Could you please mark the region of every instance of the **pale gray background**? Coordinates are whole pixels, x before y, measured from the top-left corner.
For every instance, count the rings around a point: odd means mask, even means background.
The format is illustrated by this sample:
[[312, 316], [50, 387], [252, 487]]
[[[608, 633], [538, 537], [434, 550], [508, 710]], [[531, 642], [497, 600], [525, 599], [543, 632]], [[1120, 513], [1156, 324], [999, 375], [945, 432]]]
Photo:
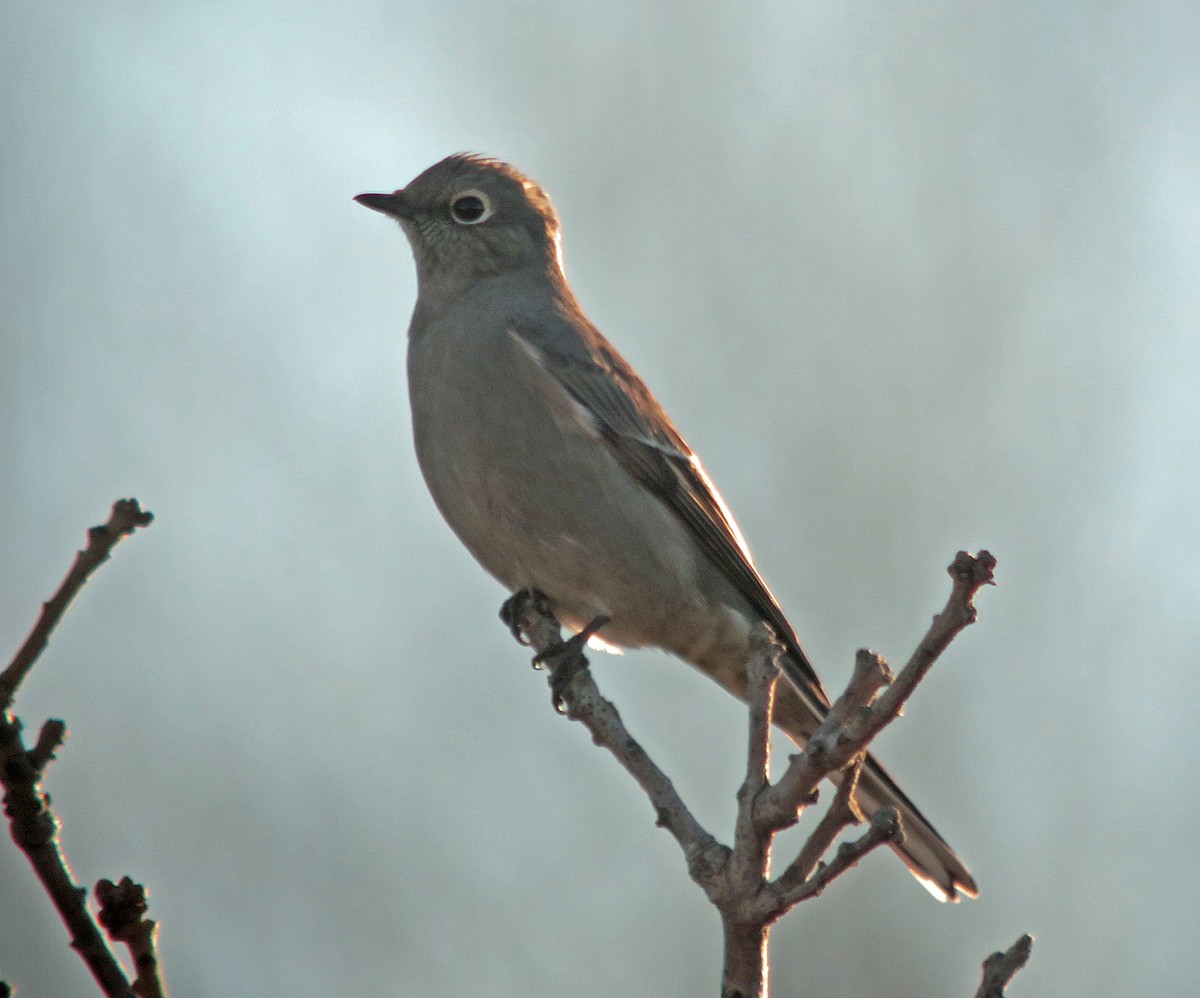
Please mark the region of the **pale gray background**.
[[[129, 873], [149, 884], [174, 995], [712, 995], [720, 959], [717, 922], [639, 793], [582, 732], [551, 713], [546, 688], [495, 618], [503, 595], [459, 547], [427, 499], [411, 451], [401, 357], [415, 279], [400, 231], [350, 201], [357, 192], [396, 187], [445, 154], [466, 148], [508, 158], [547, 185], [565, 219], [567, 269], [587, 310], [649, 380], [718, 481], [817, 664], [835, 688], [864, 643], [902, 661], [947, 592], [943, 570], [958, 547], [988, 546], [1000, 557], [999, 586], [880, 747], [888, 763], [973, 867], [985, 894], [958, 907], [936, 905], [886, 853], [781, 924], [772, 943], [778, 995], [969, 995], [981, 957], [1028, 929], [1039, 943], [1014, 995], [1163, 994], [1194, 985], [1197, 826], [1200, 434], [1199, 14], [1195, 4], [921, 3], [884, 15], [867, 5], [347, 3], [326, 8], [238, 1], [164, 5], [5, 3], [0, 10], [0, 503], [0, 645], [15, 649], [84, 537], [115, 497], [135, 494], [159, 519], [104, 568], [67, 619], [18, 703], [28, 723], [65, 716], [73, 736], [48, 781], [81, 880]], [[648, 653], [598, 663], [600, 682], [715, 831], [728, 833], [742, 743], [742, 711], [682, 664]], [[23, 859], [0, 840], [0, 972], [33, 998], [94, 993]]]

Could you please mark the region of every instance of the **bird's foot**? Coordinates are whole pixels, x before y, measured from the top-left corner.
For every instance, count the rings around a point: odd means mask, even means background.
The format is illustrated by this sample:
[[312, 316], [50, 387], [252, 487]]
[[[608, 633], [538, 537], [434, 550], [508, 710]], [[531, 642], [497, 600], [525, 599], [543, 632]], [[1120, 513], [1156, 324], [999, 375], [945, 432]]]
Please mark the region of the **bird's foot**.
[[531, 610], [536, 614], [542, 616], [553, 617], [552, 607], [547, 596], [538, 589], [524, 588], [519, 590], [503, 603], [499, 615], [503, 623], [508, 626], [514, 638], [519, 643], [527, 646], [531, 643], [523, 631], [522, 622], [527, 612]]
[[584, 654], [584, 649], [589, 639], [611, 619], [603, 614], [592, 620], [587, 626], [570, 638], [547, 648], [534, 657], [533, 662], [535, 669], [547, 664], [550, 669], [549, 682], [554, 709], [561, 714], [568, 712], [564, 693], [573, 678], [588, 668], [588, 661]]

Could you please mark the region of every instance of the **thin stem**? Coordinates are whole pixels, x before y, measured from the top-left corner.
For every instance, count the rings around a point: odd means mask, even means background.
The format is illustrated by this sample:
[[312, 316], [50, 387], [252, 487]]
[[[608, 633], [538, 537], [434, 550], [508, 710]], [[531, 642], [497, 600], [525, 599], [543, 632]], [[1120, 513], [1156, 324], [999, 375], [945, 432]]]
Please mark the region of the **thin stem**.
[[75, 561], [54, 596], [43, 605], [38, 621], [7, 668], [0, 676], [0, 711], [10, 707], [21, 684], [47, 645], [51, 634], [68, 607], [93, 572], [108, 559], [112, 550], [119, 541], [139, 527], [149, 526], [154, 515], [142, 510], [136, 499], [122, 499], [114, 503], [107, 523], [89, 529], [87, 548], [77, 553]]

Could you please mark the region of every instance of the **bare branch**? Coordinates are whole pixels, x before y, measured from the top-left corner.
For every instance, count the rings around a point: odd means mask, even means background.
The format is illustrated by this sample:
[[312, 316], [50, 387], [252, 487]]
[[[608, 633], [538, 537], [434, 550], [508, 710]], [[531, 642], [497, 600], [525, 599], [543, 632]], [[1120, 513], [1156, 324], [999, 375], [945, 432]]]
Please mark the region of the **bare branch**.
[[[853, 719], [875, 703], [878, 692], [893, 682], [895, 677], [887, 662], [881, 656], [866, 649], [860, 649], [856, 654], [853, 673], [845, 691], [832, 706], [826, 718], [826, 730], [836, 731], [850, 723]], [[823, 751], [831, 747], [821, 742], [818, 733], [818, 745], [815, 751]]]
[[805, 843], [797, 857], [777, 880], [777, 887], [787, 893], [806, 880], [816, 868], [821, 858], [830, 848], [844, 829], [860, 823], [862, 818], [854, 804], [854, 796], [864, 756], [860, 756], [843, 776], [831, 805]]
[[789, 767], [776, 785], [764, 794], [760, 806], [763, 820], [776, 829], [785, 827], [795, 821], [796, 809], [816, 799], [817, 789], [823, 780], [838, 769], [850, 764], [853, 754], [838, 766], [833, 750], [846, 740], [845, 726], [874, 703], [878, 691], [893, 679], [891, 671], [881, 656], [861, 649], [857, 654], [853, 674], [845, 691], [833, 704], [826, 718], [809, 739], [804, 750], [790, 757]]
[[[507, 601], [500, 614], [518, 640], [536, 649], [535, 665], [550, 664], [554, 705], [589, 728], [596, 743], [608, 748], [648, 794], [660, 820], [684, 849], [691, 875], [721, 912], [726, 956], [721, 990], [724, 998], [756, 998], [766, 993], [766, 950], [771, 924], [797, 904], [822, 893], [828, 885], [881, 845], [902, 843], [904, 832], [896, 808], [882, 807], [871, 816], [868, 830], [859, 838], [841, 843], [828, 863], [820, 862], [844, 829], [863, 820], [853, 797], [868, 743], [896, 716], [930, 667], [956, 634], [975, 619], [974, 596], [992, 577], [995, 561], [985, 550], [975, 557], [960, 551], [949, 570], [955, 582], [950, 598], [900, 675], [895, 678], [881, 656], [864, 651], [857, 656], [853, 678], [801, 752], [793, 756], [783, 778], [773, 787], [770, 782], [770, 739], [779, 650], [765, 629], [755, 635], [746, 666], [750, 730], [746, 774], [739, 790], [733, 849], [721, 845], [695, 821], [670, 782], [625, 729], [614, 706], [599, 694], [581, 651], [590, 634], [607, 620], [603, 617], [565, 642], [545, 595], [524, 590]], [[803, 807], [815, 801], [818, 785], [827, 777], [839, 784], [833, 803], [784, 874], [774, 883], [768, 881], [773, 834], [795, 823]]]
[[586, 665], [586, 659], [566, 666], [571, 675], [562, 686], [555, 685], [553, 671], [564, 667], [563, 663], [554, 661], [554, 650], [562, 645], [560, 626], [545, 603], [531, 594], [520, 593], [506, 604], [502, 616], [518, 636], [538, 653], [538, 658], [550, 665], [556, 699], [562, 698], [568, 718], [581, 722], [590, 732], [594, 743], [608, 750], [645, 791], [656, 814], [656, 824], [666, 829], [677, 841], [684, 853], [690, 875], [712, 899], [722, 889], [730, 852], [701, 826], [681, 799], [671, 781], [626, 729], [614, 705], [601, 695]]
[[69, 931], [72, 946], [79, 952], [105, 994], [113, 998], [135, 998], [120, 963], [105, 942], [86, 905], [86, 890], [75, 883], [58, 841], [59, 822], [40, 786], [41, 774], [66, 737], [66, 725], [55, 719], [44, 723], [34, 748], [26, 749], [20, 720], [8, 712], [18, 689], [49, 642], [49, 638], [69, 605], [93, 572], [108, 559], [114, 546], [125, 536], [154, 519], [133, 498], [114, 502], [108, 523], [89, 529], [87, 547], [78, 555], [55, 595], [43, 605], [38, 621], [0, 679], [0, 783], [4, 791], [4, 807], [13, 840], [26, 855]]
[[14, 842], [24, 852], [66, 926], [71, 938], [71, 945], [79, 952], [105, 994], [111, 998], [132, 998], [133, 993], [121, 966], [101, 935], [86, 906], [86, 891], [74, 882], [58, 842], [59, 823], [39, 785], [39, 776], [22, 741], [20, 721], [8, 713], [0, 714], [0, 782], [4, 789], [4, 807]]
[[122, 499], [114, 503], [107, 523], [89, 529], [87, 547], [78, 553], [75, 561], [54, 596], [44, 604], [38, 621], [10, 664], [0, 676], [0, 710], [8, 710], [19, 687], [48, 642], [51, 633], [74, 598], [92, 573], [108, 559], [113, 548], [125, 536], [129, 535], [138, 527], [148, 526], [153, 521], [153, 514], [142, 510], [136, 499]]
[[779, 674], [777, 661], [782, 649], [764, 627], [753, 634], [751, 652], [747, 662], [749, 723], [746, 776], [737, 794], [738, 807], [730, 866], [730, 891], [744, 897], [755, 893], [765, 881], [769, 873], [771, 829], [761, 827], [757, 815], [757, 802], [761, 793], [769, 787], [770, 740], [775, 690]]
[[[960, 550], [948, 571], [954, 581], [946, 607], [941, 611], [899, 675], [875, 699], [875, 694], [890, 674], [884, 661], [868, 652], [858, 654], [854, 679], [802, 752], [792, 756], [787, 772], [765, 796], [763, 806], [775, 812], [788, 812], [793, 802], [809, 798], [824, 778], [846, 767], [885, 727], [899, 716], [907, 699], [954, 637], [977, 618], [973, 600], [982, 585], [992, 584], [995, 558], [985, 550], [974, 556]], [[845, 725], [836, 723], [839, 717], [847, 719]]]
[[870, 712], [851, 728], [849, 734], [851, 743], [862, 740], [865, 745], [902, 712], [904, 704], [941, 654], [961, 631], [976, 621], [978, 614], [973, 598], [984, 585], [993, 585], [996, 560], [987, 550], [981, 550], [976, 556], [961, 550], [947, 570], [953, 580], [952, 591], [945, 608], [934, 618], [930, 628], [897, 678], [880, 696]]
[[992, 953], [982, 964], [983, 971], [981, 984], [974, 998], [1005, 998], [1005, 988], [1019, 970], [1025, 966], [1030, 958], [1034, 937], [1027, 933], [1019, 937], [1007, 951]]
[[745, 913], [762, 894], [769, 876], [773, 829], [764, 826], [757, 816], [757, 801], [769, 786], [770, 742], [775, 692], [779, 675], [778, 660], [782, 648], [765, 625], [752, 633], [750, 654], [747, 661], [749, 726], [746, 775], [737, 795], [738, 806], [728, 874], [721, 895], [712, 898], [722, 915], [725, 942], [721, 994], [730, 998], [766, 994], [768, 966], [766, 956], [771, 922]]
[[744, 923], [723, 916], [724, 961], [722, 975], [721, 998], [763, 998], [768, 994], [769, 968], [767, 953], [770, 925], [760, 921]]
[[868, 831], [858, 839], [840, 844], [831, 863], [819, 865], [814, 873], [805, 880], [779, 893], [777, 905], [771, 912], [772, 917], [777, 918], [798, 903], [820, 895], [830, 883], [855, 865], [870, 852], [881, 845], [892, 842], [903, 835], [898, 812], [889, 806], [879, 809], [872, 815]]

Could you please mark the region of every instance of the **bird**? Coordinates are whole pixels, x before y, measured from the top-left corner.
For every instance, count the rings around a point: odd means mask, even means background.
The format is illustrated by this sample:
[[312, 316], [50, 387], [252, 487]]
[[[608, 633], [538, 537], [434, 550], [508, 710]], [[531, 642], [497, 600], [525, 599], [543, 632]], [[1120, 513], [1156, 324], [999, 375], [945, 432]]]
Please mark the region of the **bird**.
[[[605, 618], [594, 638], [615, 649], [650, 646], [672, 652], [745, 701], [751, 635], [765, 622], [783, 646], [774, 722], [802, 746], [827, 714], [831, 703], [791, 623], [757, 570], [741, 529], [701, 463], [636, 371], [586, 316], [564, 274], [559, 216], [544, 188], [504, 161], [461, 152], [437, 162], [394, 193], [361, 193], [354, 200], [397, 221], [411, 246], [417, 272], [417, 297], [408, 333], [407, 378], [417, 461], [433, 500], [449, 526], [482, 567], [513, 593], [530, 590], [544, 594], [558, 620], [578, 632]], [[865, 758], [854, 799], [865, 814], [889, 804], [898, 810], [906, 836], [892, 846], [919, 881], [941, 901], [978, 896], [977, 884], [963, 862], [872, 755]]]

